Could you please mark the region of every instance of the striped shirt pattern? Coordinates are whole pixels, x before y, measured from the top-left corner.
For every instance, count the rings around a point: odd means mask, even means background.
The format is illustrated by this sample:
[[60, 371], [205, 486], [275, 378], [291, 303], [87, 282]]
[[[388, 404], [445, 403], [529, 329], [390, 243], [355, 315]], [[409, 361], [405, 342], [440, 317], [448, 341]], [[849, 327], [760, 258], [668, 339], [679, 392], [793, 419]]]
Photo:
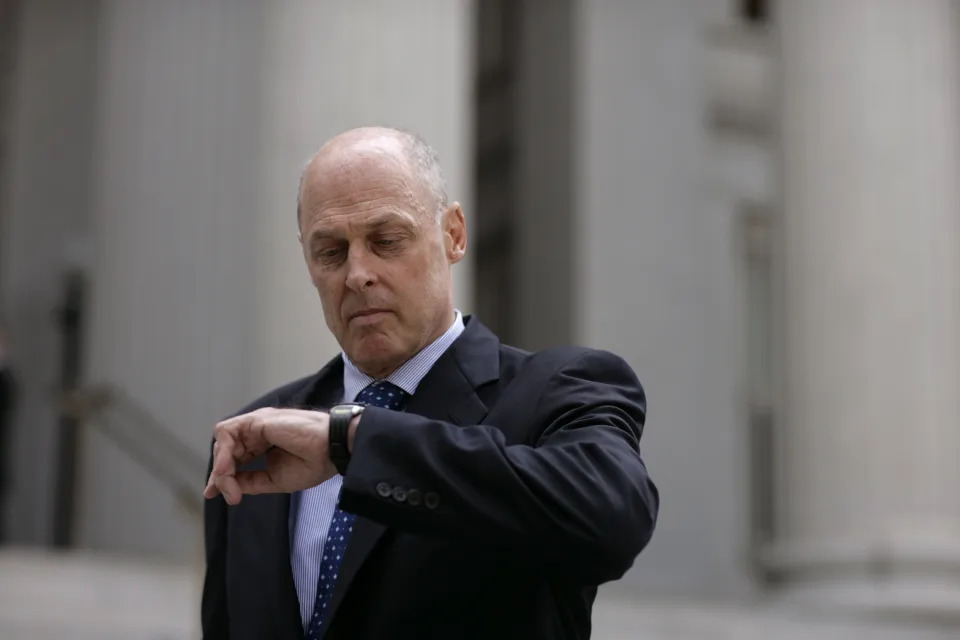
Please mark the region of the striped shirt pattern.
[[[291, 564], [304, 630], [308, 628], [315, 602], [324, 543], [335, 511], [343, 480], [339, 474], [319, 485], [292, 495], [289, 524], [291, 553]], [[445, 333], [386, 378], [412, 396], [423, 379], [436, 362], [465, 329], [461, 313], [457, 310], [455, 320]], [[344, 392], [342, 402], [354, 401], [357, 395], [376, 379], [361, 372], [349, 359], [346, 354], [342, 354], [344, 365], [343, 382]]]

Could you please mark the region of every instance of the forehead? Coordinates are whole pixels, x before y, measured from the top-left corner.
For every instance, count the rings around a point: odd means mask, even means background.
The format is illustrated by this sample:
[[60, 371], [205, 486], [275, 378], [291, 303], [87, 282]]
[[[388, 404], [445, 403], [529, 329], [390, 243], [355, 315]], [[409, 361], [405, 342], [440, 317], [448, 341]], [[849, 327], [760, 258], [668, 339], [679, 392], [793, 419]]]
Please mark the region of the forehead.
[[318, 157], [306, 169], [301, 193], [302, 223], [308, 227], [335, 225], [342, 223], [359, 223], [368, 218], [381, 218], [390, 213], [405, 217], [418, 218], [427, 211], [422, 187], [412, 174], [406, 162], [387, 154], [362, 152]]

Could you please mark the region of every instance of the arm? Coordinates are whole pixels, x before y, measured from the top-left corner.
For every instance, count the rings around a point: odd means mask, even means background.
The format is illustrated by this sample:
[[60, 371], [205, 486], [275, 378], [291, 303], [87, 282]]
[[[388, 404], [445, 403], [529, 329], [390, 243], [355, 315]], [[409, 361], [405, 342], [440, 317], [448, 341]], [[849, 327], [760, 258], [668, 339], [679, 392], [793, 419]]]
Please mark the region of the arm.
[[[595, 584], [622, 576], [651, 537], [658, 509], [658, 492], [648, 476], [638, 448], [646, 411], [643, 390], [627, 363], [607, 352], [589, 351], [558, 368], [530, 413], [518, 416], [531, 444], [508, 445], [501, 430], [489, 425], [459, 426], [410, 414], [400, 414], [368, 407], [356, 428], [354, 448], [341, 499], [342, 508], [391, 526], [430, 535], [453, 536], [514, 550], [518, 557], [552, 574]], [[435, 494], [438, 500], [432, 509], [424, 499], [418, 506], [380, 495], [377, 486], [383, 484]]]

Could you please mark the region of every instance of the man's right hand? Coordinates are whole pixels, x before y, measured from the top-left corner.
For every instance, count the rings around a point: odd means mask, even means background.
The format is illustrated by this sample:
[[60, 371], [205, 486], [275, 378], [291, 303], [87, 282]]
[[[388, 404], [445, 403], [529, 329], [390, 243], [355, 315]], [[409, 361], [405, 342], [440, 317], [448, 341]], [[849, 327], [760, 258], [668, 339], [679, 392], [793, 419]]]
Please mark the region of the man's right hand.
[[[302, 490], [319, 484], [338, 473], [329, 458], [329, 415], [323, 412], [292, 409], [264, 408], [217, 423], [215, 430], [212, 471], [203, 494], [207, 499], [222, 495], [228, 504], [238, 504], [244, 494], [287, 493]], [[244, 464], [266, 453], [267, 469], [251, 471], [237, 471], [237, 466]]]

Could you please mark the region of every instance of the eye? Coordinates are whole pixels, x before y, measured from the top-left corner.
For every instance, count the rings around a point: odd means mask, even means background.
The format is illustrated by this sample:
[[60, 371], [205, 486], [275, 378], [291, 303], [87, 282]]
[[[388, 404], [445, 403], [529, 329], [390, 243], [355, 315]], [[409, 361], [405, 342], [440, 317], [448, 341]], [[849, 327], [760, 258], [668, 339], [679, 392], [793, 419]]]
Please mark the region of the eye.
[[389, 235], [375, 236], [371, 243], [376, 250], [384, 252], [391, 252], [401, 250], [403, 243], [403, 236], [394, 234]]
[[342, 253], [342, 249], [335, 247], [328, 247], [314, 250], [313, 254], [315, 259], [325, 263], [332, 263], [338, 261], [341, 257]]

